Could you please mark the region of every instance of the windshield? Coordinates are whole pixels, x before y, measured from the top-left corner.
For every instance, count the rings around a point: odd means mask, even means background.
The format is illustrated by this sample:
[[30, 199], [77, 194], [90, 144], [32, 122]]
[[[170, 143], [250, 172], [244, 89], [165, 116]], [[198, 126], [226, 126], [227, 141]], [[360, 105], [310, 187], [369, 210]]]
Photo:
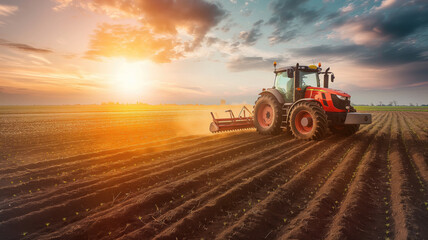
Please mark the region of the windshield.
[[304, 72], [300, 71], [300, 78], [301, 88], [305, 88], [309, 86], [316, 87], [320, 87], [320, 82], [318, 74], [315, 72]]

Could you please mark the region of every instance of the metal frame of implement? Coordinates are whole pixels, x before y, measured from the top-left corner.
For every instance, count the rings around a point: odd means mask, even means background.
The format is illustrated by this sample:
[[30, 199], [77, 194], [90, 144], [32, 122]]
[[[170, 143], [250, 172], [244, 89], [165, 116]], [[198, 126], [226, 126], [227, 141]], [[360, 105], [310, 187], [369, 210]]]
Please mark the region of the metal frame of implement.
[[[210, 131], [214, 133], [218, 132], [235, 130], [242, 129], [250, 128], [254, 128], [254, 123], [252, 114], [250, 110], [245, 106], [243, 106], [238, 116], [239, 117], [235, 117], [232, 110], [228, 110], [224, 111], [230, 113], [230, 118], [215, 118], [213, 113], [211, 111], [211, 115], [213, 119], [213, 121], [210, 125]], [[248, 116], [246, 116], [246, 112], [248, 112]]]

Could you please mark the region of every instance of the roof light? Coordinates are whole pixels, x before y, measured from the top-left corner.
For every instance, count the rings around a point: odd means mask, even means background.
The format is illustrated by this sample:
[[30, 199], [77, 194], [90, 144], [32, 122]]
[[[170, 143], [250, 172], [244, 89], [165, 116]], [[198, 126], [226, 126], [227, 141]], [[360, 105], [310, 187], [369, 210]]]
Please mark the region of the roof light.
[[319, 62], [318, 65], [318, 67], [321, 67], [321, 62]]

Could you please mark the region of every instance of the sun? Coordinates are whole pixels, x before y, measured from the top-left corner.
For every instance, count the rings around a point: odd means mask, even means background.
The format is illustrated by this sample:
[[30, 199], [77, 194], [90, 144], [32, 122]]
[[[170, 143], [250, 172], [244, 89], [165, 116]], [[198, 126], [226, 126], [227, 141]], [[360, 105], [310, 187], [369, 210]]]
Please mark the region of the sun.
[[148, 69], [144, 62], [123, 62], [118, 65], [115, 75], [115, 82], [114, 86], [121, 94], [125, 94], [130, 97], [137, 97], [141, 96], [146, 89], [149, 82], [149, 78]]

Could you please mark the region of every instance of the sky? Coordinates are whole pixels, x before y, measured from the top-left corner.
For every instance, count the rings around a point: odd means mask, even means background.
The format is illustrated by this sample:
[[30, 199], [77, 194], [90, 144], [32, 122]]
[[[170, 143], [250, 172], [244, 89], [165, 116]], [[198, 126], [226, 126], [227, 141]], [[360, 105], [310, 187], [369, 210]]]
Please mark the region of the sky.
[[329, 88], [342, 90], [352, 95], [351, 100], [354, 104], [387, 104], [395, 100], [398, 104], [428, 104], [428, 0], [368, 0], [364, 1], [332, 0], [156, 0], [0, 0], [0, 105], [17, 105], [98, 104], [105, 102], [164, 104], [219, 104], [221, 98], [232, 104], [253, 104], [262, 88], [272, 87], [274, 79], [273, 62], [277, 62], [278, 66], [321, 64], [324, 69], [330, 67], [336, 78]]

